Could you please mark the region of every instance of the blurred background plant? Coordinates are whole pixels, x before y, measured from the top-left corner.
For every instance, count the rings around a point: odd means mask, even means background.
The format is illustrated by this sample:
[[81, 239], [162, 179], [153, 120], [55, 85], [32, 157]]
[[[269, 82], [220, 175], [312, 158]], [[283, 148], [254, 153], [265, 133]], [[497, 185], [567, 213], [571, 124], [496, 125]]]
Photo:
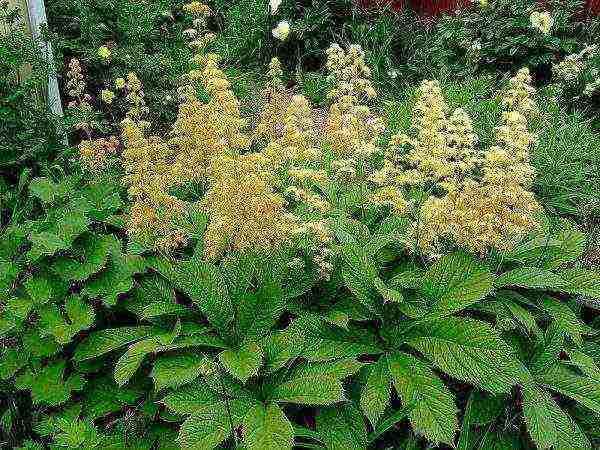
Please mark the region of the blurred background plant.
[[24, 168], [39, 169], [39, 165], [43, 164], [54, 157], [59, 143], [56, 120], [48, 114], [43, 97], [48, 77], [48, 65], [37, 44], [27, 32], [18, 10], [9, 7], [7, 2], [0, 2], [0, 17], [0, 39], [0, 95], [0, 174], [14, 182]]
[[551, 65], [568, 54], [576, 52], [585, 40], [587, 31], [586, 22], [585, 3], [580, 0], [549, 0], [542, 3], [535, 0], [498, 0], [487, 2], [477, 2], [453, 15], [444, 15], [437, 26], [436, 40], [436, 52], [439, 56], [442, 64], [446, 65], [455, 73], [465, 76], [473, 73], [514, 71], [520, 67], [526, 66], [530, 68], [537, 81], [547, 82], [551, 78]]
[[591, 118], [595, 127], [600, 127], [600, 45], [587, 46], [580, 52], [570, 55], [553, 67], [553, 79], [557, 84], [557, 94], [562, 105], [570, 111], [579, 110]]

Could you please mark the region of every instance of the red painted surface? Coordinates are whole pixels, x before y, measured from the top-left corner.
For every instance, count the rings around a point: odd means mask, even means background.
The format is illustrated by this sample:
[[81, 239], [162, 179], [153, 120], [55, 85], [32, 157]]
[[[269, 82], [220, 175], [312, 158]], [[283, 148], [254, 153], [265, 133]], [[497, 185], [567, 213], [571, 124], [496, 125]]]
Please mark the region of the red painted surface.
[[[475, 0], [355, 0], [359, 6], [368, 8], [380, 6], [391, 5], [392, 9], [400, 11], [407, 3], [416, 11], [425, 16], [435, 16], [445, 12], [450, 12], [469, 5]], [[596, 14], [600, 14], [600, 0], [587, 0], [587, 5], [590, 11]]]

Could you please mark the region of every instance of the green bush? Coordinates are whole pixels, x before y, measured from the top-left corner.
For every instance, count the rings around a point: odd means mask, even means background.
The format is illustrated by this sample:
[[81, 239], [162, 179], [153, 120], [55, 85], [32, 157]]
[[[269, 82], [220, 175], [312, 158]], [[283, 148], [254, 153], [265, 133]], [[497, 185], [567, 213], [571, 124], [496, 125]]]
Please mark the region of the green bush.
[[[331, 47], [329, 75], [299, 72], [299, 89], [321, 104], [316, 112], [303, 97], [291, 97], [275, 62], [259, 105], [241, 105], [235, 94], [254, 96], [254, 76], [236, 67], [221, 71], [215, 59], [198, 46], [193, 65], [185, 41], [177, 45], [192, 70], [183, 85], [167, 74], [182, 96], [165, 117], [162, 95], [142, 96], [136, 79], [128, 80], [110, 108], [96, 100], [114, 76], [132, 70], [119, 56], [124, 43], [97, 54], [107, 42], [104, 35], [79, 54], [93, 80], [83, 91], [92, 95], [69, 109], [82, 109], [98, 123], [80, 126], [78, 149], [61, 150], [53, 163], [0, 186], [0, 195], [10, 203], [0, 225], [0, 442], [15, 449], [183, 449], [242, 448], [250, 450], [419, 448], [592, 450], [600, 443], [600, 369], [598, 313], [588, 306], [600, 300], [600, 272], [586, 267], [592, 255], [578, 222], [590, 217], [597, 197], [598, 138], [580, 116], [563, 111], [548, 90], [536, 97], [525, 69], [498, 88], [495, 76], [427, 82], [388, 94], [375, 106], [367, 61], [374, 58], [374, 78], [389, 68], [385, 53], [366, 56], [360, 47]], [[196, 18], [207, 17], [202, 5], [194, 4]], [[375, 30], [372, 45], [386, 45]], [[70, 3], [88, 15], [88, 4]], [[98, 4], [107, 16], [113, 3]], [[206, 33], [201, 19], [192, 26]], [[427, 216], [427, 206], [443, 214]], [[212, 30], [222, 15], [207, 23]]]
[[[449, 66], [453, 72], [466, 75], [478, 72], [498, 72], [513, 71], [521, 67], [529, 67], [534, 73], [537, 79], [548, 81], [551, 75], [551, 67], [554, 62], [579, 49], [585, 27], [578, 19], [581, 14], [583, 2], [576, 0], [545, 2], [545, 8], [533, 0], [519, 0], [515, 1], [497, 0], [480, 7], [476, 1], [475, 6], [461, 11], [456, 16], [445, 16], [438, 25], [436, 49], [444, 64]], [[549, 12], [552, 23], [548, 30], [540, 30], [533, 26], [532, 15], [543, 11]]]
[[28, 35], [18, 11], [9, 9], [7, 4], [3, 4], [3, 9], [0, 15], [0, 27], [6, 28], [6, 33], [0, 35], [0, 99], [0, 173], [6, 182], [15, 183], [24, 168], [39, 170], [39, 166], [43, 165], [54, 158], [60, 145], [57, 129], [57, 118], [53, 118], [48, 112], [43, 97], [46, 91], [49, 65], [42, 54], [37, 43]]

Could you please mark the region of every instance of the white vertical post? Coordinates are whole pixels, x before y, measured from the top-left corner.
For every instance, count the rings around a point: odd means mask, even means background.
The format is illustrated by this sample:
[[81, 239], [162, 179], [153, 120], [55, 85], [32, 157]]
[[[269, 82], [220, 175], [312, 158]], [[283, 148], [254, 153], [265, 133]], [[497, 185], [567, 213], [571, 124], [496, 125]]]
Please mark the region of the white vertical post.
[[49, 110], [54, 114], [58, 116], [63, 116], [63, 112], [58, 83], [55, 69], [51, 44], [44, 41], [41, 35], [41, 29], [42, 25], [47, 23], [46, 11], [45, 10], [44, 0], [27, 0], [28, 14], [31, 32], [33, 37], [39, 44], [42, 52], [47, 59], [49, 71], [47, 93], [47, 102]]

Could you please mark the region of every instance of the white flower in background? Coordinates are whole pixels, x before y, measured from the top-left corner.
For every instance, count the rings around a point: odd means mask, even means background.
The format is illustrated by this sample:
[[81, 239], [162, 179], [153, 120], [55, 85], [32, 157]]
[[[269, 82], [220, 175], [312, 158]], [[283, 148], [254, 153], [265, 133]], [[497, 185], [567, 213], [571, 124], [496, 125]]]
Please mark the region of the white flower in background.
[[398, 70], [394, 69], [392, 69], [388, 71], [388, 75], [391, 79], [395, 79], [397, 78], [399, 74]]
[[275, 27], [272, 31], [273, 36], [277, 39], [282, 40], [280, 41], [285, 41], [290, 33], [291, 29], [291, 27], [290, 22], [286, 20], [281, 20], [283, 21], [280, 21], [276, 28]]
[[274, 15], [275, 15], [280, 6], [282, 2], [282, 0], [270, 0], [270, 4], [271, 14]]
[[535, 29], [539, 30], [542, 34], [549, 34], [554, 24], [554, 20], [548, 11], [542, 12], [536, 11], [531, 14], [530, 18], [531, 26]]
[[481, 42], [479, 39], [473, 42], [471, 46], [472, 50], [476, 51], [480, 51], [482, 47]]

